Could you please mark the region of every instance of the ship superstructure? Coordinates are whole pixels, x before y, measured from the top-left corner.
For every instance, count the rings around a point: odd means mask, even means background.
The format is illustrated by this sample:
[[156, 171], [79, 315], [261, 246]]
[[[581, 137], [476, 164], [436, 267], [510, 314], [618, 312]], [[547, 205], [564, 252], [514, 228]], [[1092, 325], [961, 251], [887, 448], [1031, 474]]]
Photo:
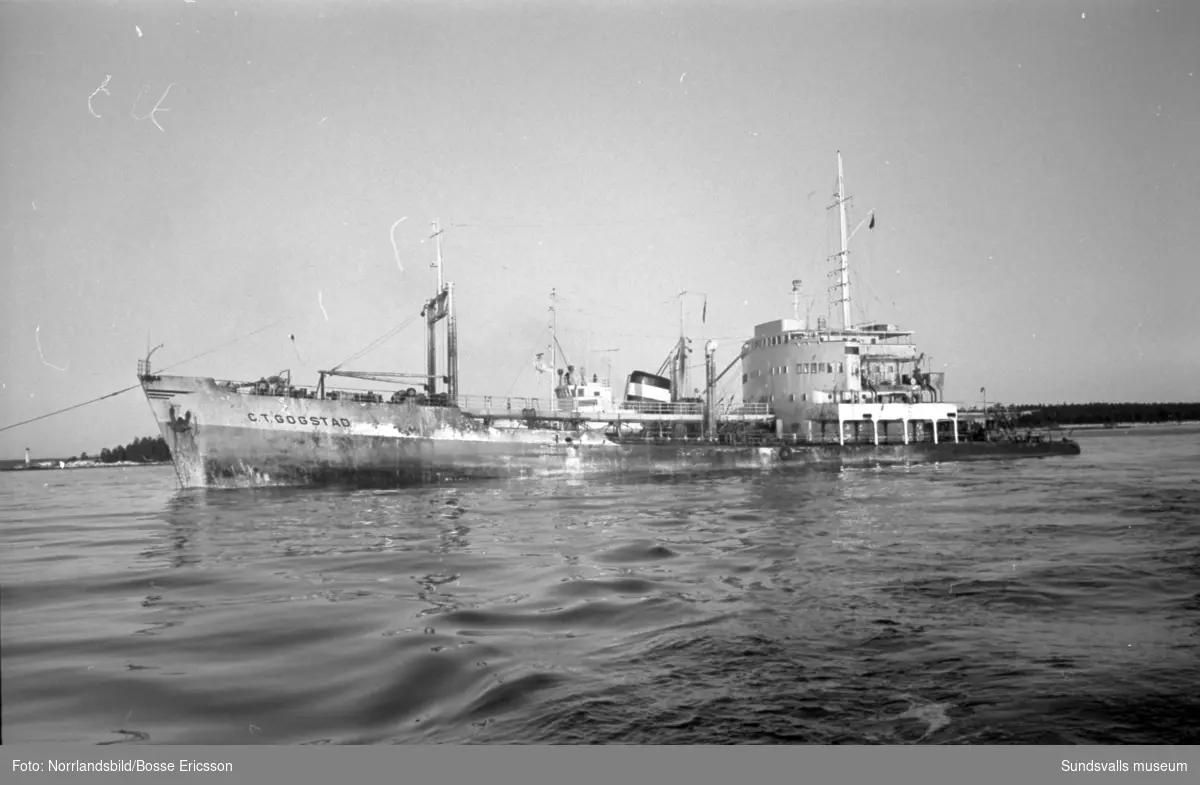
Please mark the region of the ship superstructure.
[[[778, 435], [795, 434], [806, 441], [832, 436], [842, 443], [866, 439], [876, 444], [898, 437], [905, 443], [922, 439], [958, 441], [958, 407], [943, 400], [944, 374], [922, 369], [923, 354], [918, 354], [911, 332], [886, 323], [851, 324], [849, 254], [843, 168], [840, 151], [838, 155], [838, 182], [833, 205], [839, 212], [841, 247], [835, 257], [842, 325], [831, 328], [823, 316], [813, 325], [798, 316], [757, 324], [753, 338], [743, 345], [742, 400], [770, 405], [777, 419]], [[801, 282], [793, 281], [794, 293]]]

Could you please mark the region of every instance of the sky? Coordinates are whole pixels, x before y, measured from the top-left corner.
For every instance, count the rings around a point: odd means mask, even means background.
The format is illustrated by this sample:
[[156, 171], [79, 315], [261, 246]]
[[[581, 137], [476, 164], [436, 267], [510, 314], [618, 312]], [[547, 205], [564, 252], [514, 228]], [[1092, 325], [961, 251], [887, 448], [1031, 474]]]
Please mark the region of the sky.
[[[136, 385], [136, 360], [160, 343], [153, 362], [187, 374], [251, 380], [286, 369], [307, 384], [420, 311], [435, 287], [430, 221], [440, 221], [445, 276], [456, 285], [462, 394], [546, 395], [532, 359], [549, 345], [551, 290], [556, 291], [558, 339], [570, 362], [621, 381], [633, 369], [657, 371], [683, 326], [696, 348], [715, 338], [719, 368], [732, 361], [755, 324], [793, 315], [792, 279], [802, 280], [802, 315], [827, 315], [837, 227], [831, 205], [842, 151], [852, 228], [874, 209], [877, 225], [859, 230], [850, 245], [852, 320], [887, 321], [909, 330], [946, 380], [946, 400], [1014, 402], [1193, 401], [1200, 397], [1200, 45], [1200, 4], [1192, 2], [573, 2], [80, 2], [0, 2], [0, 428]], [[138, 389], [0, 433], [0, 457], [67, 456], [157, 434], [149, 406]], [[419, 319], [348, 369], [422, 372], [425, 331]]]

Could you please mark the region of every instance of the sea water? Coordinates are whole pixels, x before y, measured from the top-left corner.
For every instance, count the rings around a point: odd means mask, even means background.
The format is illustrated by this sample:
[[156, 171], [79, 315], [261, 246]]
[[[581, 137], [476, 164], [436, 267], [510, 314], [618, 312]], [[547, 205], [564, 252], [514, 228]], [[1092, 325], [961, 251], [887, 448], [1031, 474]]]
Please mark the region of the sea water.
[[291, 490], [180, 491], [170, 466], [0, 473], [0, 616], [3, 741], [111, 744], [526, 743], [1200, 743], [1200, 428], [1080, 432], [1081, 457], [735, 475], [700, 480], [483, 482], [385, 491]]

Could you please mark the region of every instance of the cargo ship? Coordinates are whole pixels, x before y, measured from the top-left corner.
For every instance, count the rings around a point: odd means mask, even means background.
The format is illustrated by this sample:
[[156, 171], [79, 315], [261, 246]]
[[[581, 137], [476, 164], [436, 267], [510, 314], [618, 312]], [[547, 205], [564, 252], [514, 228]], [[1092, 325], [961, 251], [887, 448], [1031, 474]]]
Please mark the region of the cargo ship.
[[[944, 374], [929, 370], [909, 331], [887, 323], [850, 323], [849, 241], [867, 219], [848, 235], [841, 155], [833, 207], [839, 210], [841, 245], [834, 257], [842, 325], [800, 319], [796, 296], [800, 282], [793, 281], [793, 316], [759, 323], [731, 363], [717, 372], [714, 340], [704, 345], [705, 375], [703, 395], [688, 395], [688, 361], [693, 351], [683, 331], [656, 374], [636, 369], [626, 377], [623, 396], [614, 396], [610, 380], [558, 360], [561, 349], [552, 333], [548, 366], [540, 354], [534, 365], [549, 378], [546, 399], [460, 394], [453, 283], [444, 281], [440, 237], [435, 221], [437, 284], [419, 315], [425, 320], [427, 368], [420, 373], [319, 370], [316, 385], [295, 385], [287, 369], [252, 382], [154, 373], [150, 353], [138, 363], [138, 376], [183, 487], [237, 487], [342, 484], [377, 487], [496, 478], [691, 475], [712, 472], [782, 472], [813, 465], [874, 465], [918, 462], [1029, 458], [1080, 454], [1077, 441], [993, 429], [959, 414], [958, 406], [943, 400]], [[715, 400], [716, 385], [740, 363], [741, 402]], [[344, 388], [338, 379], [379, 382], [396, 388], [391, 392]]]

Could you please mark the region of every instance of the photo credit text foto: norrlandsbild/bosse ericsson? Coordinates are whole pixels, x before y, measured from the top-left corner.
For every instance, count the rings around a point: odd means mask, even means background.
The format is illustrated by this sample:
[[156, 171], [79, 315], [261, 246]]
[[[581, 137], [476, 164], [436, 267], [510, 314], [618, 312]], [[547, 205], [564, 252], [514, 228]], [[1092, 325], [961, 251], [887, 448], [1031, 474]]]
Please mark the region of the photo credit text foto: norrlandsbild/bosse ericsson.
[[27, 773], [160, 773], [170, 772], [191, 773], [232, 773], [232, 764], [227, 761], [206, 761], [191, 759], [181, 759], [177, 761], [160, 761], [104, 759], [92, 761], [74, 760], [69, 761], [51, 760], [43, 762], [13, 759], [12, 771]]

